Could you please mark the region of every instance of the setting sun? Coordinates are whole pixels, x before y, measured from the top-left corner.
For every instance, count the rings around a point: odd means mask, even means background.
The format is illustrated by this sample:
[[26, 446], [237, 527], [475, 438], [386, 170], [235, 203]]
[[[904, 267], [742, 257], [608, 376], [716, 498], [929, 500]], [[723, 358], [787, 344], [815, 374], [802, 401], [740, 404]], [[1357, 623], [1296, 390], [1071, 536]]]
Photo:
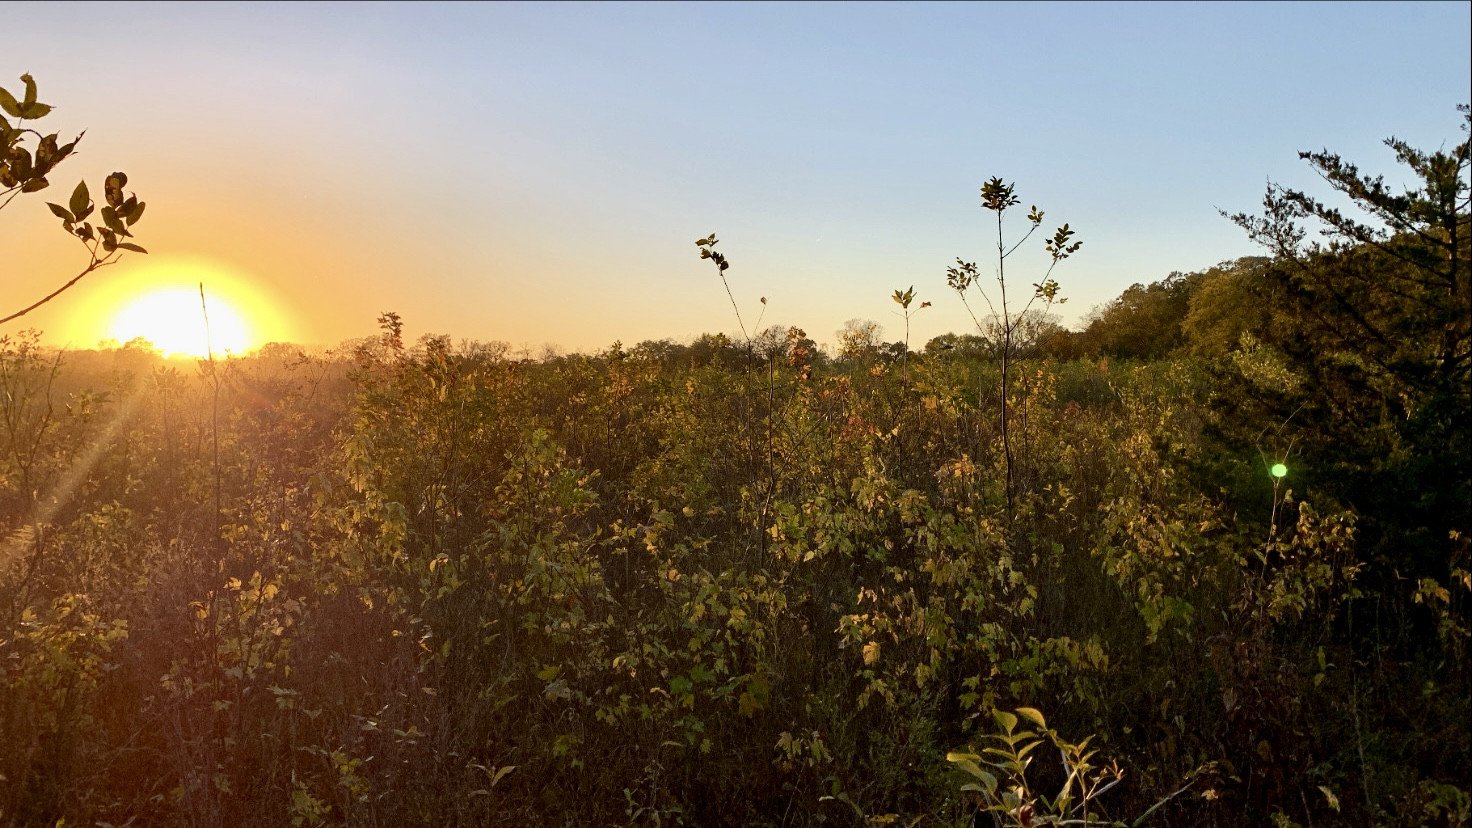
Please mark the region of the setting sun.
[[193, 356], [201, 357], [209, 354], [243, 353], [258, 343], [248, 324], [230, 303], [204, 289], [202, 298], [199, 289], [169, 288], [144, 294], [122, 308], [109, 325], [109, 335], [120, 343], [142, 337], [166, 355]]
[[[269, 342], [294, 340], [297, 327], [290, 312], [260, 281], [220, 261], [198, 257], [150, 257], [145, 262], [141, 256], [129, 263], [135, 267], [107, 274], [107, 278], [92, 286], [87, 304], [69, 317], [67, 336], [75, 342], [91, 343], [111, 341], [119, 345], [141, 337], [165, 355], [204, 357], [211, 350], [216, 356], [243, 355]], [[205, 299], [201, 303], [201, 282]], [[208, 315], [208, 338], [205, 322]]]

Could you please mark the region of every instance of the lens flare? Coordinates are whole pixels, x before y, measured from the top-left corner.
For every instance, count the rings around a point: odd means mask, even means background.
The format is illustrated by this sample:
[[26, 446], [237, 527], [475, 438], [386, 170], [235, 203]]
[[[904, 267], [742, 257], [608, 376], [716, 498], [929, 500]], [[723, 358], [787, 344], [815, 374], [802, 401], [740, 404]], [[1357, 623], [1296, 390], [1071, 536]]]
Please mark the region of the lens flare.
[[1271, 468], [1271, 474], [1276, 478], [1282, 478], [1286, 476], [1288, 472], [1288, 469], [1286, 465], [1282, 463], [1276, 463]]

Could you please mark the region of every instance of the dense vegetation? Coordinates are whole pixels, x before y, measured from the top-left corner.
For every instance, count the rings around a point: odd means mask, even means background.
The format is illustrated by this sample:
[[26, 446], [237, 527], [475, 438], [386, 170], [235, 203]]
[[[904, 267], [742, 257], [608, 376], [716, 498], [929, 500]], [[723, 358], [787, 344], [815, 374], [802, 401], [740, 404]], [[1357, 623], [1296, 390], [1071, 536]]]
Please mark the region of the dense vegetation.
[[[0, 338], [0, 816], [4, 824], [409, 824], [966, 825], [974, 818], [1024, 825], [1071, 819], [1169, 824], [1467, 824], [1472, 757], [1469, 675], [1469, 223], [1466, 144], [1428, 156], [1391, 141], [1416, 187], [1400, 195], [1326, 153], [1306, 157], [1376, 222], [1367, 227], [1303, 194], [1271, 189], [1263, 216], [1237, 216], [1267, 254], [1129, 289], [1080, 332], [1005, 320], [910, 351], [851, 324], [837, 354], [822, 354], [799, 328], [530, 360], [497, 345], [403, 340], [397, 316], [381, 318], [381, 335], [317, 357], [276, 345], [255, 356], [180, 367], [143, 348], [53, 354], [26, 332]], [[1329, 230], [1326, 244], [1304, 245], [1302, 220]]]

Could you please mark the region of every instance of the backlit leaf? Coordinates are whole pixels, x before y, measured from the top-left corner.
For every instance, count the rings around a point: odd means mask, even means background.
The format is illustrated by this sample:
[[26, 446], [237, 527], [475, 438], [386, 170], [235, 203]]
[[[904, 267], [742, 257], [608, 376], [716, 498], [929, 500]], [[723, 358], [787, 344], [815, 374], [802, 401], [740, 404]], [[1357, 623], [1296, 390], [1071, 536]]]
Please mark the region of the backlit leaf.
[[1043, 715], [1038, 709], [1027, 707], [1021, 707], [1016, 709], [1016, 713], [1034, 723], [1040, 727], [1046, 728], [1047, 726]]
[[121, 221], [113, 207], [109, 206], [102, 209], [101, 214], [105, 225], [116, 234], [123, 235], [128, 235], [126, 228]]
[[85, 180], [79, 182], [72, 194], [69, 201], [69, 206], [70, 212], [74, 215], [78, 215], [85, 211], [90, 201], [90, 196]]
[[105, 179], [105, 201], [114, 208], [121, 206], [124, 200], [123, 189], [128, 180], [126, 174], [119, 172], [114, 172]]
[[999, 710], [993, 710], [993, 717], [1001, 728], [1008, 733], [1011, 733], [1015, 728], [1018, 722], [1018, 717], [1010, 712]]
[[[9, 91], [0, 86], [0, 108], [13, 117], [19, 118], [23, 117], [21, 108], [19, 104]], [[6, 128], [11, 128], [7, 121]]]

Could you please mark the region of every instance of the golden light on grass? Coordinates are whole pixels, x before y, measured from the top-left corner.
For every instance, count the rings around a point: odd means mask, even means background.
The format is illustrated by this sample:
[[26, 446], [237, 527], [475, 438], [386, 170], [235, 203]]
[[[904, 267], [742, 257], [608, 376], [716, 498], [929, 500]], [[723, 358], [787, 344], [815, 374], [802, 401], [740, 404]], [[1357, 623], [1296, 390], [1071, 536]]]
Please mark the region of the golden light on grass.
[[[69, 338], [74, 342], [112, 341], [119, 345], [141, 337], [166, 356], [204, 357], [211, 348], [216, 356], [242, 355], [272, 341], [291, 341], [292, 331], [287, 315], [256, 281], [248, 279], [227, 267], [209, 260], [176, 258], [136, 262], [134, 269], [107, 274], [101, 286], [73, 318]], [[208, 339], [206, 335], [206, 310], [208, 315]], [[201, 304], [201, 282], [205, 300]]]

